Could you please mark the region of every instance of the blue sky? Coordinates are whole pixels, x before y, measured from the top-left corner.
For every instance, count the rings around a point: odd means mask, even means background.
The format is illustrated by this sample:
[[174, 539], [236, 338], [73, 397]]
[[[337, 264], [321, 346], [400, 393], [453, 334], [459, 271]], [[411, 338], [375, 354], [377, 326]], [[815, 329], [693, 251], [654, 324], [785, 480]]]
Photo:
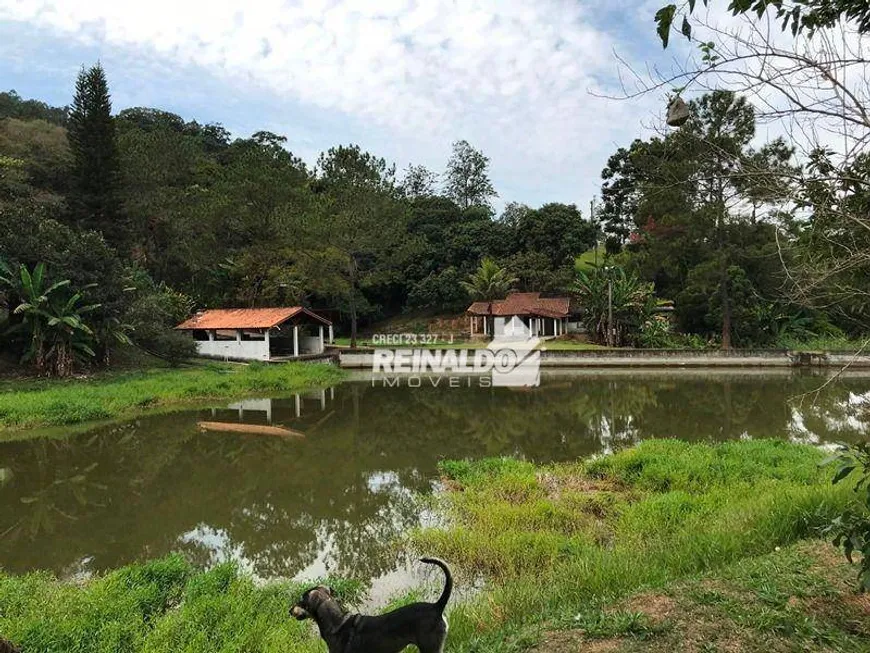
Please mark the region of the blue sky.
[[69, 103], [78, 69], [99, 59], [108, 72], [115, 111], [132, 106], [159, 107], [202, 122], [220, 122], [240, 137], [264, 128], [287, 136], [290, 150], [312, 164], [320, 151], [337, 144], [353, 142], [404, 167], [414, 162], [442, 172], [453, 140], [464, 138], [491, 157], [491, 176], [500, 195], [497, 207], [514, 200], [535, 206], [548, 201], [574, 202], [585, 211], [600, 185], [600, 170], [616, 147], [630, 143], [663, 109], [663, 95], [631, 101], [610, 101], [593, 93], [619, 93], [617, 53], [641, 68], [651, 62], [668, 62], [655, 38], [652, 16], [660, 2], [621, 0], [307, 0], [295, 1], [152, 0], [146, 3], [117, 0], [0, 0], [0, 88], [60, 105]]

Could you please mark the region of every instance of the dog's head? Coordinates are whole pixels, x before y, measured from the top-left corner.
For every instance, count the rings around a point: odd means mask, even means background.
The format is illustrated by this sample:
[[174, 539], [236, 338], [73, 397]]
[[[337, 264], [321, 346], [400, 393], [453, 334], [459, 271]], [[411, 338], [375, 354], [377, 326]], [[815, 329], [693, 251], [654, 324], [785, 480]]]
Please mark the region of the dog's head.
[[290, 615], [300, 621], [308, 618], [312, 618], [320, 605], [327, 601], [334, 600], [335, 596], [332, 588], [325, 586], [316, 586], [305, 591], [302, 595], [297, 603], [290, 608]]

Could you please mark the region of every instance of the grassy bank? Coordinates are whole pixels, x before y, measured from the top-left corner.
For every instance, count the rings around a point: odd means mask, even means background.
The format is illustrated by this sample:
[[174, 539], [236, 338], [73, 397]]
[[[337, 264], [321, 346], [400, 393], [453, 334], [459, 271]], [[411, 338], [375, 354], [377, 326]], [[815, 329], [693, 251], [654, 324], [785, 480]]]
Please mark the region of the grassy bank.
[[[447, 651], [501, 653], [525, 651], [734, 651], [808, 650], [867, 651], [870, 602], [853, 594], [855, 572], [829, 544], [805, 540], [853, 499], [850, 487], [832, 486], [829, 469], [818, 467], [823, 454], [814, 448], [775, 441], [750, 441], [710, 445], [650, 440], [633, 449], [589, 461], [540, 467], [511, 459], [443, 463], [447, 491], [436, 500], [450, 519], [448, 527], [421, 530], [412, 536], [413, 547], [446, 557], [456, 568], [460, 588], [476, 576], [487, 579], [484, 591], [452, 606]], [[130, 566], [82, 584], [61, 583], [46, 575], [0, 576], [0, 634], [23, 644], [25, 652], [85, 651], [130, 653], [179, 650], [191, 652], [228, 651], [313, 653], [324, 649], [310, 625], [289, 619], [286, 611], [303, 587], [292, 583], [257, 586], [228, 566], [196, 573], [179, 557]], [[355, 584], [332, 582], [351, 603], [364, 589]]]
[[[484, 621], [463, 632], [456, 632], [457, 618], [453, 613], [447, 651], [573, 653], [577, 651], [670, 653], [679, 650], [766, 653], [770, 651], [867, 651], [870, 634], [870, 597], [853, 594], [854, 571], [830, 545], [812, 540], [723, 567], [714, 573], [690, 577], [653, 590], [647, 589], [614, 602], [592, 602], [566, 620], [552, 620], [531, 626], [503, 627], [495, 634]], [[203, 573], [194, 571], [178, 556], [139, 565], [131, 565], [83, 584], [60, 583], [44, 573], [11, 578], [0, 573], [0, 633], [23, 647], [24, 653], [155, 653], [164, 651], [274, 653], [315, 653], [325, 650], [310, 624], [289, 619], [287, 609], [307, 585], [286, 582], [257, 587], [228, 564]], [[360, 595], [360, 585], [332, 580], [331, 585], [349, 601]]]
[[5, 382], [0, 387], [0, 430], [37, 428], [132, 416], [157, 408], [212, 399], [218, 399], [277, 393], [284, 393], [337, 383], [345, 374], [333, 365], [291, 363], [280, 365], [233, 365], [214, 363], [185, 369], [163, 369], [107, 375], [86, 379]]
[[491, 583], [484, 600], [472, 602], [453, 611], [451, 632], [486, 650], [498, 651], [506, 631], [519, 633], [548, 624], [563, 628], [592, 607], [607, 605], [643, 588], [654, 588], [816, 535], [817, 530], [854, 498], [848, 487], [831, 485], [830, 470], [818, 467], [823, 455], [814, 448], [777, 441], [749, 441], [710, 445], [663, 440], [645, 442], [633, 449], [597, 459], [542, 467], [511, 459], [443, 463], [448, 490], [440, 501], [451, 523], [447, 528], [422, 530], [413, 536], [415, 548], [448, 558], [470, 577], [484, 577]]

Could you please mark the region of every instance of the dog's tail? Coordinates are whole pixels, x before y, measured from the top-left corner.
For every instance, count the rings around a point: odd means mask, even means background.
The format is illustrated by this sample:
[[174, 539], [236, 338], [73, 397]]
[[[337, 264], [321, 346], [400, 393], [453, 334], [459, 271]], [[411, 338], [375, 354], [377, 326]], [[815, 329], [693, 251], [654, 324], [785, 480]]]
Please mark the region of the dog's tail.
[[425, 557], [420, 559], [420, 562], [436, 565], [441, 568], [445, 575], [445, 585], [441, 595], [435, 604], [438, 608], [440, 612], [443, 612], [450, 598], [453, 587], [453, 581], [450, 569], [446, 563], [438, 558]]

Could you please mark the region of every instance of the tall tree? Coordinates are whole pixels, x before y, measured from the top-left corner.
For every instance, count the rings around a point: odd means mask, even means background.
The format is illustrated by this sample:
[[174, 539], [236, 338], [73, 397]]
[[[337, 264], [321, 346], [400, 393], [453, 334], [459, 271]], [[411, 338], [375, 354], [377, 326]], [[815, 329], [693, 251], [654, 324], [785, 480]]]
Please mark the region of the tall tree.
[[557, 267], [568, 263], [573, 265], [573, 259], [595, 245], [595, 231], [590, 221], [585, 221], [576, 206], [557, 203], [548, 203], [537, 209], [523, 212], [519, 217], [516, 228], [517, 236], [522, 247], [526, 250], [544, 254], [551, 262], [551, 267]]
[[[701, 301], [704, 307], [700, 314], [714, 313], [719, 321], [723, 349], [732, 346], [735, 313], [732, 280], [739, 279], [741, 287], [752, 288], [756, 279], [746, 278], [744, 265], [766, 276], [770, 271], [747, 258], [747, 249], [762, 245], [744, 237], [751, 232], [772, 245], [772, 230], [752, 226], [769, 218], [773, 203], [787, 192], [793, 169], [789, 164], [793, 151], [777, 139], [757, 150], [749, 146], [755, 136], [755, 109], [744, 98], [722, 90], [706, 94], [690, 104], [690, 118], [683, 128], [662, 138], [634, 142], [629, 149], [621, 149], [609, 162], [603, 174], [604, 215], [608, 232], [621, 241], [626, 237], [638, 253], [636, 259], [665, 296], [683, 295], [677, 303], [678, 315], [685, 324], [709, 324], [709, 319], [684, 319], [687, 311], [698, 313]], [[752, 298], [752, 291], [741, 292], [741, 297]]]
[[445, 194], [464, 210], [476, 206], [488, 206], [491, 198], [498, 196], [488, 175], [489, 158], [474, 148], [466, 140], [454, 141], [452, 155], [448, 163], [445, 175]]
[[[668, 74], [653, 73], [647, 81], [638, 77], [633, 97], [661, 88], [678, 88], [684, 94], [700, 88], [721, 87], [758, 98], [758, 119], [771, 121], [788, 134], [804, 165], [794, 176], [788, 194], [781, 203], [786, 211], [798, 206], [804, 219], [791, 221], [780, 233], [781, 248], [794, 254], [790, 262], [786, 259], [787, 290], [792, 301], [811, 309], [819, 308], [856, 334], [864, 333], [870, 316], [870, 259], [864, 246], [870, 232], [864, 200], [870, 188], [866, 175], [854, 174], [864, 168], [863, 157], [870, 134], [870, 88], [866, 83], [868, 63], [867, 41], [870, 30], [870, 4], [865, 0], [731, 0], [726, 5], [744, 25], [739, 29], [723, 28], [721, 21], [702, 12], [693, 12], [698, 2], [685, 0], [662, 7], [657, 13], [658, 33], [665, 48], [675, 27], [698, 48], [683, 66]], [[777, 34], [770, 21], [778, 19], [783, 30], [790, 28], [793, 39]], [[810, 242], [822, 247], [804, 249]]]
[[125, 243], [127, 234], [122, 219], [119, 200], [120, 167], [114, 120], [111, 114], [111, 103], [106, 75], [101, 65], [97, 64], [88, 69], [82, 69], [77, 79], [76, 90], [68, 121], [68, 132], [73, 159], [73, 189], [70, 200], [74, 220], [79, 227], [101, 231], [109, 244], [119, 246]]
[[436, 194], [437, 175], [432, 171], [422, 165], [409, 165], [405, 172], [401, 185], [402, 192], [405, 197], [413, 200], [431, 197]]
[[351, 323], [351, 347], [356, 345], [359, 315], [370, 309], [365, 292], [380, 284], [388, 283], [396, 271], [394, 263], [403, 257], [402, 249], [406, 240], [408, 217], [406, 206], [401, 202], [395, 183], [395, 166], [352, 145], [332, 148], [319, 156], [315, 189], [316, 209], [305, 213], [305, 229], [316, 257], [325, 264], [319, 291], [325, 295], [337, 296], [349, 314]]

